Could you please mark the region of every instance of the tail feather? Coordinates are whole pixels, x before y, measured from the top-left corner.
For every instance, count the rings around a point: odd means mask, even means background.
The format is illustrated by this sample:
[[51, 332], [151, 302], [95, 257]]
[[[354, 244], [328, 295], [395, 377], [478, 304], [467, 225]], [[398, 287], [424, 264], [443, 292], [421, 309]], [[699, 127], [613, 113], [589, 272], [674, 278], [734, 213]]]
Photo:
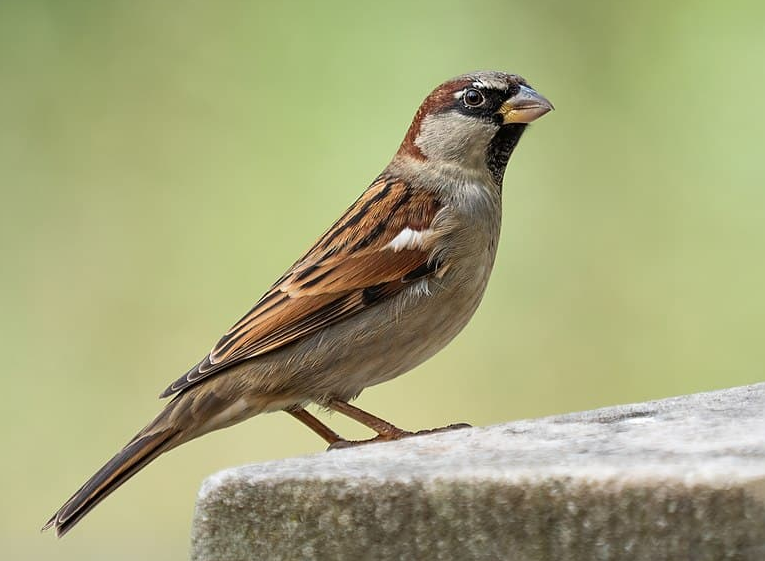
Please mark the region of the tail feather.
[[104, 499], [154, 459], [177, 444], [173, 439], [179, 431], [173, 428], [148, 432], [151, 428], [147, 427], [132, 440], [83, 485], [52, 517], [43, 527], [42, 531], [53, 527], [59, 537], [68, 532], [79, 520]]

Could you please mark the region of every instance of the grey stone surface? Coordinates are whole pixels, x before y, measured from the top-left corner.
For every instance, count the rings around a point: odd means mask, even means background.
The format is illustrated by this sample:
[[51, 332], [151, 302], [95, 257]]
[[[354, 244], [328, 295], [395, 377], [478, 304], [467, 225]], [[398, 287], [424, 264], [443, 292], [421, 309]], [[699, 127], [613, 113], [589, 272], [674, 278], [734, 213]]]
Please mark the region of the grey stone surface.
[[206, 479], [199, 493], [192, 531], [192, 560], [201, 561], [317, 559], [336, 560], [387, 560], [432, 559], [538, 561], [596, 561], [600, 560], [677, 561], [765, 561], [765, 384], [481, 428], [474, 428], [224, 470]]

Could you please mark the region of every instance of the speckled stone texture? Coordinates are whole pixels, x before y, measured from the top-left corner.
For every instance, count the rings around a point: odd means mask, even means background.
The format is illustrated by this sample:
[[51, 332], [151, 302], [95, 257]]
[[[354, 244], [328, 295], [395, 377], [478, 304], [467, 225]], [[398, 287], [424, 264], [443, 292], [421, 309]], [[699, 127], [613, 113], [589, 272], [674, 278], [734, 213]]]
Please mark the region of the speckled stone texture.
[[481, 428], [465, 429], [225, 470], [206, 479], [199, 493], [192, 532], [192, 559], [196, 561], [273, 560], [386, 560], [633, 561], [765, 561], [765, 384]]

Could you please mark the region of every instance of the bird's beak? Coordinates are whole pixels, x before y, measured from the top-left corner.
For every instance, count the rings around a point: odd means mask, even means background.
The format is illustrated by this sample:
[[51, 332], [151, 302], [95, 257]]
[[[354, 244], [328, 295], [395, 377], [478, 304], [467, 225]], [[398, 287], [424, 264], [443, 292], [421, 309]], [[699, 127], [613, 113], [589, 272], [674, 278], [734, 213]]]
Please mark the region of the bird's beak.
[[533, 89], [529, 87], [521, 85], [519, 92], [504, 102], [500, 107], [498, 113], [503, 117], [503, 124], [518, 123], [530, 123], [535, 120], [554, 109], [553, 105], [544, 97]]

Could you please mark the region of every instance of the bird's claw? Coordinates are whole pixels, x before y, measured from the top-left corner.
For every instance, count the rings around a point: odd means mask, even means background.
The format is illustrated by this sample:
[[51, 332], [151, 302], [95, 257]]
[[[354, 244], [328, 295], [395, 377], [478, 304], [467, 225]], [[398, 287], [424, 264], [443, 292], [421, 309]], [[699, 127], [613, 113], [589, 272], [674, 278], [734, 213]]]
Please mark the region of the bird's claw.
[[410, 437], [437, 433], [468, 428], [472, 428], [470, 424], [464, 423], [455, 423], [447, 426], [430, 429], [426, 429], [415, 432], [406, 431], [402, 430], [399, 432], [391, 434], [379, 434], [373, 438], [362, 440], [348, 440], [342, 439], [332, 443], [327, 449], [327, 451], [342, 449], [378, 442], [383, 442], [397, 440]]
[[471, 424], [465, 423], [455, 423], [447, 426], [430, 429], [421, 430], [411, 434], [413, 436], [431, 434], [445, 432], [453, 430], [457, 430], [461, 429], [472, 428]]

